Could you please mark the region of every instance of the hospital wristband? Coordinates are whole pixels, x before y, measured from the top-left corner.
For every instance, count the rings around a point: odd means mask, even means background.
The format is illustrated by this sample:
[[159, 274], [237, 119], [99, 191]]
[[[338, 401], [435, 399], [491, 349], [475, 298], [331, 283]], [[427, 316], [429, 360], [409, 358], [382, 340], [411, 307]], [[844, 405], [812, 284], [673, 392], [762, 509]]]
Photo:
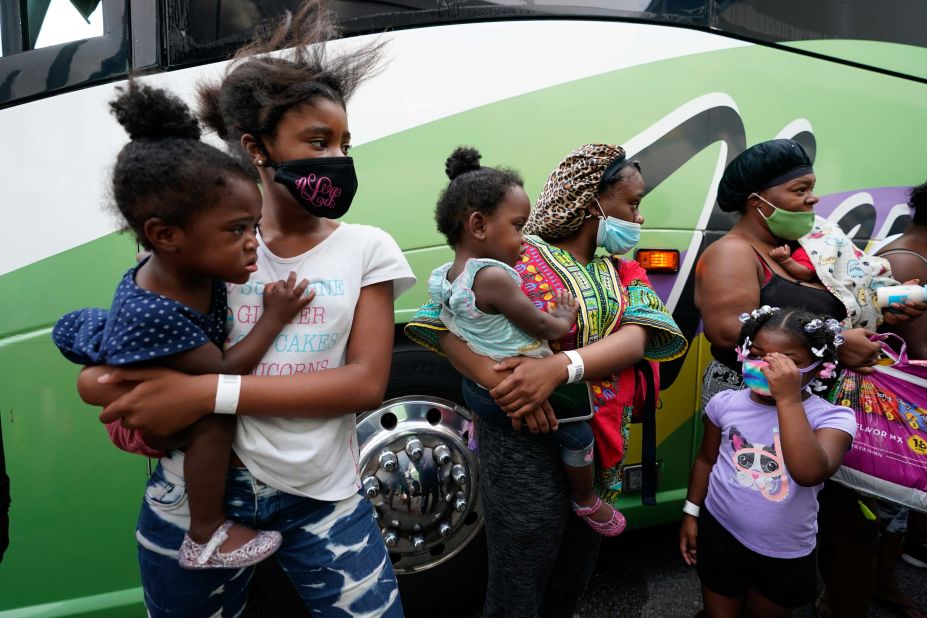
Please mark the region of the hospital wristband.
[[574, 350], [563, 351], [570, 361], [570, 363], [567, 367], [568, 376], [567, 383], [573, 383], [582, 381], [584, 376], [584, 363], [580, 354]]
[[687, 500], [686, 500], [684, 504], [682, 509], [683, 513], [690, 515], [696, 518], [700, 517], [699, 516], [700, 510], [699, 506]]
[[241, 382], [241, 375], [236, 375], [220, 374], [218, 377], [215, 402], [214, 414], [236, 414], [239, 401]]

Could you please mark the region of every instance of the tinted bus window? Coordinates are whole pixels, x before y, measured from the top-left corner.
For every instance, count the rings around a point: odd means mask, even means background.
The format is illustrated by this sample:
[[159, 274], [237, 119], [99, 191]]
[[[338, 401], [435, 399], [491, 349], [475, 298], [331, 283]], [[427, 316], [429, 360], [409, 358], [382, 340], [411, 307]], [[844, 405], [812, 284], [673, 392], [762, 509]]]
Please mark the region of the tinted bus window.
[[[41, 48], [103, 35], [103, 23], [100, 3], [82, 3], [85, 5], [79, 8], [67, 0], [53, 0], [49, 3], [44, 2], [47, 6], [47, 11], [41, 23], [31, 48]], [[92, 12], [86, 12], [92, 8]]]
[[18, 2], [7, 2], [0, 4], [0, 21], [4, 25], [0, 30], [0, 48], [5, 56], [30, 50], [96, 37], [103, 36], [103, 22], [100, 8], [101, 0], [27, 0]]
[[[0, 36], [2, 40], [2, 57], [0, 61], [0, 108], [72, 89], [121, 77], [129, 73], [130, 47], [138, 69], [153, 65], [155, 24], [144, 9], [148, 3], [139, 3], [138, 10], [134, 11], [131, 26], [138, 29], [133, 37], [129, 38], [128, 0], [1, 0], [0, 5]], [[152, 1], [150, 11], [156, 8]]]

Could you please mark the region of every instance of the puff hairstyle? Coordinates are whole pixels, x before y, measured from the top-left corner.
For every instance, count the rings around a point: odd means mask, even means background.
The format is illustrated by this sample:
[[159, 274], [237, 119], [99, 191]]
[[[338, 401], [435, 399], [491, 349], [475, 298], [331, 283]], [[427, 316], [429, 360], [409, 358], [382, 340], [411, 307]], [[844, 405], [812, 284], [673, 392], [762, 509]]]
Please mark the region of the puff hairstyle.
[[[378, 41], [356, 50], [333, 57], [326, 55], [326, 43], [340, 36], [332, 12], [325, 9], [320, 0], [306, 1], [295, 14], [288, 13], [268, 26], [256, 29], [254, 40], [236, 52], [220, 82], [199, 84], [197, 91], [201, 119], [203, 124], [218, 135], [256, 178], [257, 174], [240, 143], [242, 135], [249, 133], [265, 143], [273, 143], [280, 120], [288, 110], [324, 98], [344, 107], [360, 83], [375, 72], [382, 56], [384, 42]], [[282, 48], [290, 48], [279, 54], [268, 55]]]
[[466, 220], [474, 211], [488, 215], [492, 214], [514, 186], [523, 187], [523, 179], [516, 171], [503, 168], [482, 167], [479, 162], [482, 156], [477, 150], [471, 147], [458, 147], [445, 161], [445, 171], [450, 181], [439, 197], [435, 211], [435, 219], [438, 229], [446, 238], [449, 245], [454, 248], [460, 241]]
[[914, 210], [912, 217], [914, 225], [927, 225], [927, 182], [914, 187], [910, 190], [909, 197], [910, 195], [909, 204]]
[[777, 311], [762, 313], [757, 318], [750, 317], [743, 325], [738, 340], [738, 347], [742, 346], [747, 337], [755, 341], [756, 334], [762, 330], [777, 330], [787, 333], [803, 343], [810, 352], [812, 347], [818, 349], [825, 348], [823, 356], [818, 357], [812, 353], [812, 360], [820, 360], [826, 362], [837, 363], [837, 346], [834, 341], [836, 334], [824, 325], [812, 332], [805, 331], [805, 325], [818, 318], [822, 323], [827, 320], [828, 316], [814, 314], [798, 308], [784, 308]]
[[213, 207], [228, 190], [233, 179], [237, 177], [249, 182], [247, 173], [236, 160], [214, 147], [200, 141], [200, 127], [195, 117], [185, 103], [166, 91], [150, 87], [132, 79], [125, 88], [117, 88], [118, 95], [110, 104], [111, 111], [132, 139], [119, 153], [112, 173], [112, 195], [115, 206], [125, 223], [124, 228], [132, 230], [140, 244], [151, 250], [144, 232], [145, 222], [156, 217], [170, 225], [184, 227], [195, 217]]

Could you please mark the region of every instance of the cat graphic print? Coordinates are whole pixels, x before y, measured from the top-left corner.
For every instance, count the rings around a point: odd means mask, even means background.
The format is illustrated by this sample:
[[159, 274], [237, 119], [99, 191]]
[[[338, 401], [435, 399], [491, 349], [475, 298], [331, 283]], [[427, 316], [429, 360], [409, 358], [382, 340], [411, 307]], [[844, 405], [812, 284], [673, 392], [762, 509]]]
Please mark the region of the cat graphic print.
[[789, 482], [781, 452], [781, 445], [778, 428], [773, 429], [773, 446], [749, 442], [737, 428], [732, 426], [728, 436], [733, 449], [732, 460], [736, 473], [733, 480], [739, 485], [759, 492], [765, 498], [773, 502], [780, 502], [789, 495]]

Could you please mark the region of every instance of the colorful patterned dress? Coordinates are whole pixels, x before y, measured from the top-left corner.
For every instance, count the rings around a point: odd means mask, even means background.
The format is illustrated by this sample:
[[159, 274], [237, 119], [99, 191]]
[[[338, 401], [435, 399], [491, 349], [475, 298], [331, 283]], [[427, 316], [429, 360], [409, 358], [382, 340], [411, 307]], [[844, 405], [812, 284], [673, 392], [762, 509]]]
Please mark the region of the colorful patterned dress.
[[[522, 279], [522, 290], [540, 310], [561, 288], [570, 291], [580, 304], [577, 323], [563, 339], [550, 342], [553, 352], [582, 348], [616, 331], [623, 325], [636, 324], [647, 327], [650, 335], [644, 358], [653, 362], [669, 361], [686, 353], [687, 341], [651, 286], [645, 272], [637, 262], [606, 256], [597, 256], [585, 266], [566, 251], [549, 244], [535, 236], [526, 236], [521, 261], [514, 267]], [[596, 487], [599, 495], [613, 503], [621, 492], [620, 465], [624, 457], [632, 411], [644, 396], [635, 388], [637, 371], [630, 367], [616, 374], [589, 382], [594, 398], [595, 415], [590, 421], [596, 441]], [[440, 308], [430, 303], [422, 307], [404, 331], [410, 339], [440, 353], [438, 332], [446, 330], [438, 318]]]

